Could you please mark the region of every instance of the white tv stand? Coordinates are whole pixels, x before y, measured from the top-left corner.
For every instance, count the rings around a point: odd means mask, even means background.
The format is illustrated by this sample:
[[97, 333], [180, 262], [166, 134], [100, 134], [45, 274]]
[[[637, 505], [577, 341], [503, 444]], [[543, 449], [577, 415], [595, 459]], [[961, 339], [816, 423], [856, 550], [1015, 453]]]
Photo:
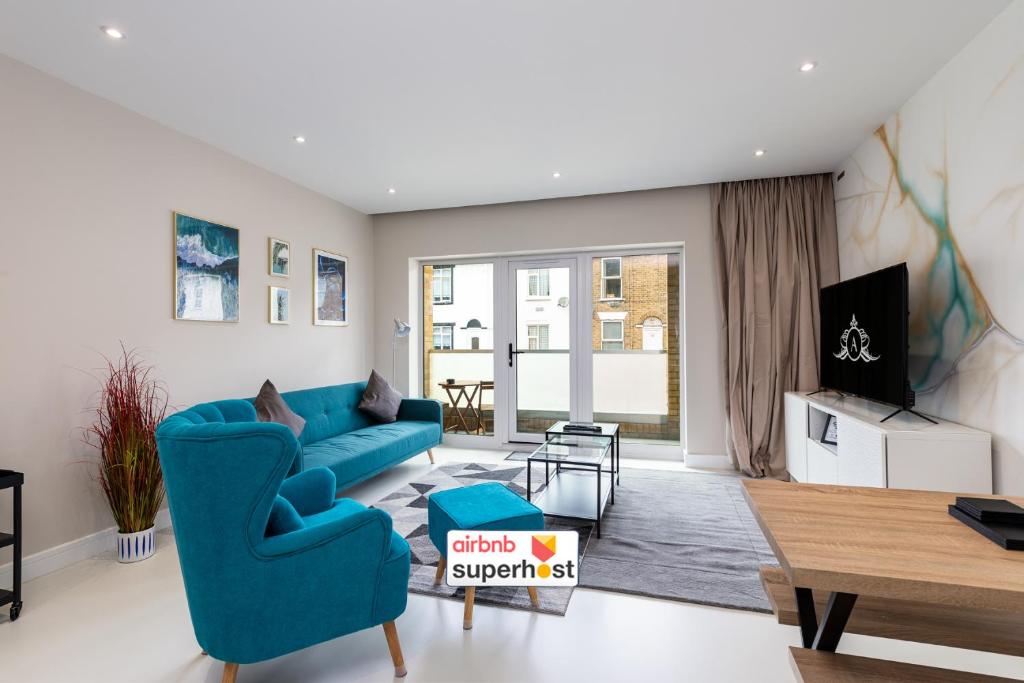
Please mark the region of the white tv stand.
[[[882, 424], [881, 419], [893, 411], [891, 407], [863, 399], [842, 396], [833, 392], [822, 392], [811, 396], [802, 392], [788, 392], [785, 396], [785, 434], [788, 470], [792, 479], [799, 482], [973, 493], [992, 493], [991, 434], [936, 418], [938, 424], [932, 424], [912, 414], [902, 413]], [[837, 416], [837, 444], [822, 443], [821, 439], [828, 415]]]

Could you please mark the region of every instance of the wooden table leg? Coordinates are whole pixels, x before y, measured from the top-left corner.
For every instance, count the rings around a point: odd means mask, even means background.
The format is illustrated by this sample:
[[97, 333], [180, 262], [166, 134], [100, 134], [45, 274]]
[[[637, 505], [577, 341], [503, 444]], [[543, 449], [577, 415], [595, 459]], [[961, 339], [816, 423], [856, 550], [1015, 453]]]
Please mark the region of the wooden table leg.
[[537, 588], [534, 586], [528, 586], [527, 588], [531, 601], [532, 605], [536, 608], [540, 608], [540, 603], [539, 598], [537, 592]]

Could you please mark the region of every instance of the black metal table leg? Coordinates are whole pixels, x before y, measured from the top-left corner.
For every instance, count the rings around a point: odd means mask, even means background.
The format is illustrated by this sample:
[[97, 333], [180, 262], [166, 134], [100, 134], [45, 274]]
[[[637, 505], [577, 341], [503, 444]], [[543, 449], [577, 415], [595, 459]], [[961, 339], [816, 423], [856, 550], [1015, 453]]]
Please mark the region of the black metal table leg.
[[833, 592], [830, 596], [823, 616], [813, 643], [813, 649], [831, 652], [835, 652], [836, 649], [857, 599], [857, 594]]
[[820, 623], [816, 620], [815, 608], [811, 589], [796, 587], [795, 592], [803, 646], [806, 648], [831, 652], [835, 652], [856, 602], [858, 595], [850, 593], [831, 592]]
[[617, 478], [616, 483], [621, 485], [621, 443], [620, 439], [621, 427], [616, 429], [615, 438], [615, 455], [617, 463], [616, 472], [616, 476]]
[[527, 500], [531, 501], [532, 494], [531, 479], [531, 461], [528, 457], [527, 462]]
[[802, 639], [802, 644], [804, 648], [811, 648], [817, 631], [817, 619], [812, 589], [796, 587], [795, 592], [798, 615]]
[[14, 537], [13, 552], [13, 600], [10, 611], [10, 618], [12, 622], [19, 617], [22, 607], [22, 504], [22, 485], [15, 485], [13, 493], [14, 501], [13, 520], [13, 533]]

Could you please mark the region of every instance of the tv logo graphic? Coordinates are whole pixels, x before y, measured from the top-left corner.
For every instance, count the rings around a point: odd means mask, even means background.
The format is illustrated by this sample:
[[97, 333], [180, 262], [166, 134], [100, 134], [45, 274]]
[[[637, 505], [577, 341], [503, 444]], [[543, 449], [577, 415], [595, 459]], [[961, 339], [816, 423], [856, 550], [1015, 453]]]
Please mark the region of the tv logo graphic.
[[849, 327], [842, 334], [840, 339], [841, 351], [833, 354], [837, 359], [844, 360], [871, 362], [879, 359], [881, 355], [872, 355], [869, 350], [870, 337], [858, 324], [854, 313]]
[[475, 531], [453, 530], [448, 533], [446, 581], [449, 586], [575, 586], [578, 582], [578, 533], [574, 531], [553, 531], [538, 533], [527, 531]]

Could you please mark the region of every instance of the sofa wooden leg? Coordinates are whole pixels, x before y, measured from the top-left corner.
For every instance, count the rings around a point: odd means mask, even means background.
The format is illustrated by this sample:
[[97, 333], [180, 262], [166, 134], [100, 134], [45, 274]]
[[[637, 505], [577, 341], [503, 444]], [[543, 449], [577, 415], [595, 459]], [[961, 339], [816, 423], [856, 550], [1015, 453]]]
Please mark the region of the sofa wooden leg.
[[441, 556], [438, 563], [434, 584], [435, 586], [440, 584], [444, 575], [446, 567], [446, 558], [443, 556]]
[[384, 630], [395, 671], [395, 677], [404, 677], [407, 673], [396, 628], [394, 621], [389, 621], [382, 625]]
[[538, 608], [540, 607], [540, 603], [539, 598], [537, 592], [537, 588], [534, 586], [528, 586], [527, 588], [530, 599], [533, 607]]
[[429, 459], [431, 464], [435, 463], [434, 455], [432, 449], [428, 449], [427, 451]]
[[463, 630], [470, 630], [473, 626], [473, 610], [475, 595], [475, 587], [470, 586], [465, 588], [464, 620]]
[[235, 683], [239, 665], [236, 663], [225, 663], [221, 679], [221, 683]]

